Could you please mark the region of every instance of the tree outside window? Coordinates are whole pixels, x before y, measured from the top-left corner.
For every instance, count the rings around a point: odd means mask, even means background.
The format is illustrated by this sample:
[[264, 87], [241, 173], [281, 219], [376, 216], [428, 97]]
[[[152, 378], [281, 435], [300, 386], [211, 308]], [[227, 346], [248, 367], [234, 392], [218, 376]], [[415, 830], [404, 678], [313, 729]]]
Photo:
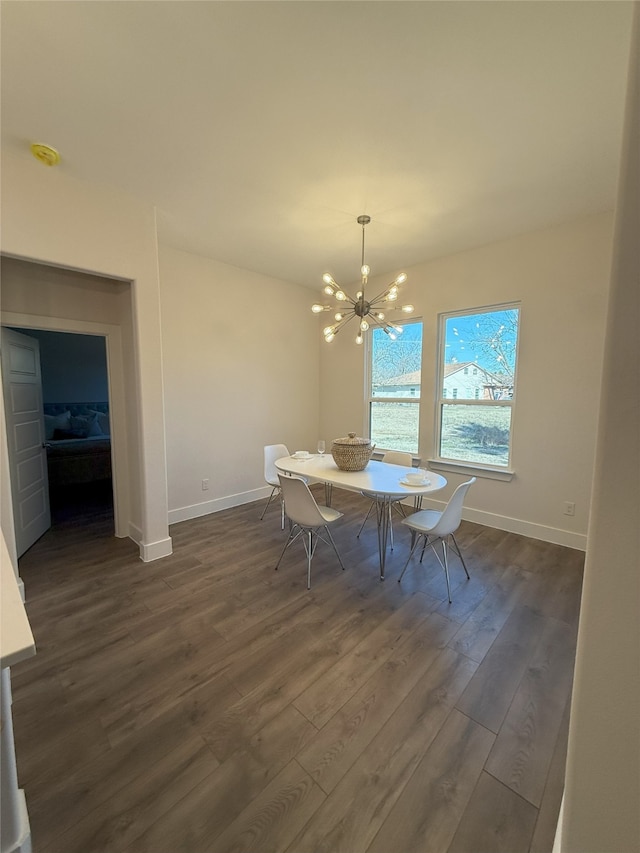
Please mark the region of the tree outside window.
[[517, 350], [520, 310], [517, 305], [487, 307], [470, 313], [443, 314], [440, 318], [439, 389], [439, 414], [436, 438], [437, 455], [439, 459], [475, 463], [488, 467], [505, 468], [510, 466], [512, 438], [512, 409], [515, 396]]
[[418, 453], [422, 349], [422, 321], [412, 321], [398, 324], [403, 331], [393, 339], [380, 328], [373, 328], [369, 342], [369, 436], [378, 449], [399, 450], [414, 453]]

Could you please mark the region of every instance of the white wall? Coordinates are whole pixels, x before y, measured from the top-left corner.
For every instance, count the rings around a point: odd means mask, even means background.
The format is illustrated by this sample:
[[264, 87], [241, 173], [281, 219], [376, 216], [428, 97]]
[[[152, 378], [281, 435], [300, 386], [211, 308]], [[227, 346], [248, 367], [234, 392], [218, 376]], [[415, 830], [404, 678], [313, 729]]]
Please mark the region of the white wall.
[[558, 849], [568, 853], [637, 853], [640, 847], [640, 340], [637, 329], [640, 322], [640, 21], [640, 4], [636, 4], [626, 117], [615, 234], [611, 297], [608, 313], [604, 373], [593, 502], [586, 559], [571, 713], [563, 817]]
[[39, 341], [43, 402], [49, 404], [64, 402], [106, 402], [109, 395], [105, 340], [100, 336], [72, 334], [31, 329], [25, 333]]
[[[420, 453], [424, 461], [433, 455], [434, 441], [438, 313], [521, 300], [521, 323], [517, 399], [514, 412], [513, 479], [509, 482], [480, 478], [467, 499], [466, 517], [489, 525], [577, 548], [585, 548], [594, 457], [612, 236], [612, 214], [602, 214], [408, 268], [408, 280], [402, 290], [402, 301], [413, 303], [424, 324]], [[353, 335], [347, 334], [328, 345], [322, 342], [321, 369], [321, 430], [329, 439], [365, 429], [363, 349], [353, 344]], [[441, 501], [445, 501], [464, 475], [452, 473]], [[563, 515], [563, 501], [576, 502], [575, 518]], [[372, 281], [371, 291], [379, 292], [386, 280]], [[316, 335], [321, 339], [320, 318]]]
[[[91, 272], [130, 282], [132, 287], [127, 294], [133, 335], [132, 360], [128, 365], [135, 378], [135, 399], [128, 400], [138, 416], [132, 419], [127, 443], [137, 464], [131, 488], [131, 534], [140, 543], [142, 559], [153, 559], [172, 552], [168, 531], [159, 285], [155, 214], [153, 209], [121, 193], [77, 181], [61, 167], [47, 168], [27, 154], [20, 158], [4, 154], [3, 158], [1, 196], [3, 220], [1, 249], [3, 253], [59, 267]], [[52, 301], [41, 313], [52, 316], [56, 309], [56, 298], [53, 294]], [[31, 307], [31, 313], [37, 313], [41, 307]]]
[[[178, 521], [259, 498], [268, 493], [263, 476], [263, 445], [283, 442], [291, 449], [315, 449], [319, 416], [319, 345], [314, 317], [310, 310], [311, 294], [304, 288], [174, 249], [160, 247], [160, 267], [170, 521]], [[209, 479], [209, 489], [203, 492], [202, 479]]]

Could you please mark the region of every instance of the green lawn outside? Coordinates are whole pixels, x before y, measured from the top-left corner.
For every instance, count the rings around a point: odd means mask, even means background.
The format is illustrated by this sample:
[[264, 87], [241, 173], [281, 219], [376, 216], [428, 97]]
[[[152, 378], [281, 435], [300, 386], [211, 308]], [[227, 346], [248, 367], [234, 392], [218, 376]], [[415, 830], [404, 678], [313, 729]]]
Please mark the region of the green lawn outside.
[[[511, 410], [508, 406], [493, 407], [481, 406], [445, 405], [443, 415], [441, 457], [503, 467], [507, 467], [509, 459], [509, 449], [508, 445]], [[379, 403], [373, 402], [371, 440], [377, 447], [418, 453], [419, 405], [412, 403]]]

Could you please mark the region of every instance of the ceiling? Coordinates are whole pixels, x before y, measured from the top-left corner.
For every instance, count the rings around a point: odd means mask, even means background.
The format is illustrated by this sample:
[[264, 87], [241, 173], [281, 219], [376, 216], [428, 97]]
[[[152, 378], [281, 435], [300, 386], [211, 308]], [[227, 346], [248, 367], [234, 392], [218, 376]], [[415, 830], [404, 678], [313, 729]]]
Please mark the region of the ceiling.
[[613, 207], [619, 161], [632, 4], [627, 2], [481, 2], [384, 2], [289, 2], [223, 2], [216, 0], [130, 0], [126, 2], [2, 0], [2, 148], [33, 163], [33, 169], [46, 169], [29, 154], [30, 142], [45, 142], [61, 151], [59, 169], [75, 179], [121, 188], [158, 207], [159, 239], [165, 244], [319, 290], [325, 270], [347, 284], [358, 277], [362, 232], [355, 219], [364, 212], [373, 218], [366, 232], [366, 258], [373, 272], [394, 274], [412, 264]]

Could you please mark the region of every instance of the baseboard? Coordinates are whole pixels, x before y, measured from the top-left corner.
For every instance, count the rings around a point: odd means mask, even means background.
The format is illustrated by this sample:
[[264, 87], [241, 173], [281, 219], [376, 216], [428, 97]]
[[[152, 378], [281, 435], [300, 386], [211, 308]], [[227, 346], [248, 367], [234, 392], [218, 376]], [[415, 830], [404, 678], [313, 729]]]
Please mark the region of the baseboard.
[[129, 523], [129, 538], [138, 545], [140, 552], [140, 557], [143, 562], [148, 562], [168, 556], [173, 553], [171, 536], [156, 542], [147, 543], [143, 541], [143, 535], [141, 530], [133, 523]]
[[2, 847], [2, 853], [32, 853], [32, 844], [30, 827], [25, 795], [23, 789], [18, 789], [17, 793], [18, 797], [17, 805], [18, 809], [17, 821], [18, 823], [18, 837], [6, 847]]
[[[502, 516], [465, 507], [462, 514], [464, 519], [489, 527], [572, 548], [577, 550], [586, 551], [587, 538], [586, 534], [581, 534], [519, 519]], [[169, 524], [177, 523], [262, 499], [266, 500], [270, 493], [270, 487], [261, 488], [169, 511]], [[423, 499], [423, 507], [443, 511], [446, 502], [430, 499]], [[406, 500], [406, 505], [413, 506], [413, 500]]]
[[[586, 551], [587, 543], [587, 535], [573, 532], [519, 519], [464, 507], [462, 515], [463, 519], [489, 527], [525, 536], [531, 538], [579, 550]], [[431, 499], [423, 499], [423, 507], [442, 511], [447, 503]]]
[[266, 486], [260, 488], [180, 508], [169, 511], [169, 524], [176, 523], [203, 516], [262, 499], [267, 500], [273, 487]]
[[561, 853], [562, 847], [562, 832], [564, 812], [564, 793], [561, 802], [560, 808], [552, 852], [553, 853]]
[[171, 555], [173, 551], [172, 546], [172, 540], [170, 536], [166, 538], [152, 543], [139, 543], [140, 551], [140, 557], [143, 562], [149, 562]]

